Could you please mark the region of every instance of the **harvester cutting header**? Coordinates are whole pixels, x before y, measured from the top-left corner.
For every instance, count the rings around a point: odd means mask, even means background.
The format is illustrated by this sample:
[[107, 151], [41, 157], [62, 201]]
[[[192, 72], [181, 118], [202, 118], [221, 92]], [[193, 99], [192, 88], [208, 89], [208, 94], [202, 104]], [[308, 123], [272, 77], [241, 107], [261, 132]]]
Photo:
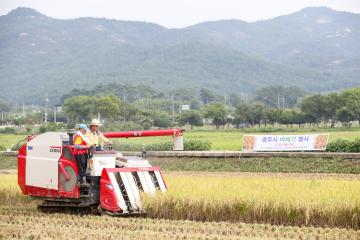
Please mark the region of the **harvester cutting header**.
[[[167, 188], [159, 168], [151, 166], [146, 159], [136, 156], [124, 156], [117, 151], [94, 148], [89, 154], [89, 159], [86, 169], [84, 180], [80, 185], [80, 170], [76, 160], [79, 148], [74, 143], [74, 132], [68, 131], [67, 133], [55, 132], [49, 132], [27, 138], [27, 142], [20, 147], [18, 157], [18, 183], [23, 194], [42, 199], [41, 207], [49, 208], [54, 207], [90, 207], [106, 213], [117, 215], [130, 214], [139, 214], [144, 212], [141, 206], [140, 191], [153, 195], [157, 190], [165, 192]], [[167, 129], [165, 130], [153, 130], [118, 132], [106, 132], [102, 135], [107, 138], [122, 138], [160, 136], [173, 136], [173, 150], [183, 150], [183, 129]]]

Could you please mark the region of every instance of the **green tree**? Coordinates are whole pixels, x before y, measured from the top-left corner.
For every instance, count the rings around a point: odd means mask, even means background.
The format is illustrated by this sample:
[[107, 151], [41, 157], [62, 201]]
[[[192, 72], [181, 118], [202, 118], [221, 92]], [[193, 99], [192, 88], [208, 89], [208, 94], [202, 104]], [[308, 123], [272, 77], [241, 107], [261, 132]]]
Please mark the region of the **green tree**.
[[265, 87], [257, 90], [256, 93], [255, 100], [260, 102], [266, 105], [267, 106], [274, 108], [287, 108], [291, 108], [295, 106], [296, 105], [299, 98], [304, 96], [305, 92], [301, 89], [297, 87], [291, 87], [275, 86], [271, 86], [269, 87]]
[[247, 119], [249, 123], [251, 123], [252, 126], [254, 126], [257, 124], [258, 124], [260, 128], [261, 121], [264, 119], [266, 112], [265, 114], [265, 109], [264, 105], [256, 103], [252, 105], [251, 105], [249, 109], [251, 110], [248, 112]]
[[[140, 99], [134, 102], [133, 104], [137, 107], [141, 109], [151, 110], [158, 111], [163, 111], [168, 113], [172, 113], [172, 111], [173, 103], [171, 99], [155, 99], [143, 98], [145, 99]], [[174, 108], [177, 109], [178, 109], [181, 103], [178, 101], [174, 101]]]
[[140, 110], [133, 104], [127, 102], [121, 101], [120, 104], [120, 114], [123, 121], [124, 122], [128, 121], [129, 120], [134, 120], [135, 117]]
[[355, 89], [350, 89], [345, 91], [341, 93], [340, 98], [342, 99], [343, 103], [344, 110], [350, 114], [352, 114], [348, 116], [352, 116], [352, 119], [350, 120], [358, 120], [360, 125], [360, 88], [353, 88]]
[[164, 113], [162, 114], [157, 114], [156, 117], [154, 117], [153, 125], [157, 127], [163, 128], [167, 128], [172, 126], [172, 122], [171, 119], [170, 119], [168, 114]]
[[288, 126], [289, 124], [293, 124], [293, 118], [294, 114], [293, 111], [285, 110], [283, 111], [281, 111], [281, 113], [279, 117], [279, 120], [278, 120], [280, 124], [283, 124]]
[[66, 114], [70, 119], [71, 121], [80, 122], [88, 121], [99, 113], [102, 118], [114, 119], [118, 119], [120, 116], [120, 102], [119, 98], [114, 95], [110, 94], [111, 95], [97, 96], [75, 96], [65, 99], [64, 104], [64, 110]]
[[230, 94], [229, 98], [229, 102], [231, 106], [236, 107], [244, 103], [243, 102], [243, 101], [240, 95], [232, 93], [233, 94]]
[[235, 117], [239, 119], [241, 121], [245, 122], [247, 119], [247, 117], [250, 111], [249, 105], [243, 103], [243, 104], [238, 105], [235, 110]]
[[315, 120], [316, 123], [318, 123], [325, 119], [327, 115], [326, 108], [326, 98], [320, 94], [316, 94], [302, 99], [301, 106], [301, 110], [306, 114], [312, 116]]
[[243, 124], [248, 123], [248, 117], [247, 117], [250, 111], [249, 105], [248, 105], [244, 103], [240, 103], [240, 104], [236, 106], [235, 113], [234, 112], [235, 117], [233, 120], [233, 124], [235, 124], [236, 128], [239, 128], [240, 124]]
[[192, 127], [190, 128], [193, 129], [193, 126], [202, 126], [203, 124], [201, 113], [199, 111], [189, 110], [191, 111], [186, 111], [182, 113], [179, 119], [179, 122], [180, 126], [184, 126], [184, 125], [188, 124]]
[[271, 109], [267, 112], [267, 116], [269, 120], [269, 123], [273, 125], [273, 127], [274, 127], [276, 123], [280, 123], [280, 121], [282, 114], [283, 110], [281, 109]]
[[296, 111], [293, 111], [293, 116], [292, 123], [294, 124], [298, 124], [299, 129], [301, 126], [301, 124], [305, 124], [307, 121], [307, 117], [305, 113]]
[[190, 108], [194, 110], [200, 110], [201, 108], [201, 104], [198, 100], [194, 99], [190, 101]]
[[189, 102], [194, 99], [196, 98], [196, 94], [197, 94], [195, 90], [194, 89], [186, 88], [177, 88], [173, 90], [170, 93], [171, 96], [174, 96], [175, 101], [176, 100]]
[[217, 100], [217, 96], [211, 91], [209, 89], [203, 88], [200, 91], [200, 98], [203, 104], [208, 104]]
[[95, 100], [95, 97], [89, 96], [72, 96], [74, 97], [67, 98], [64, 102], [64, 110], [68, 117], [73, 121], [77, 121], [77, 122], [90, 120], [91, 117], [93, 113]]
[[238, 105], [235, 110], [235, 118], [233, 121], [237, 126], [241, 123], [248, 123], [252, 126], [254, 126], [258, 124], [260, 128], [260, 124], [263, 120], [265, 123], [268, 119], [267, 112], [267, 110], [264, 105], [257, 103], [249, 105], [243, 103], [239, 105]]
[[99, 97], [94, 100], [92, 113], [98, 114], [96, 113], [100, 114], [102, 118], [109, 119], [118, 119], [120, 116], [120, 101], [118, 97], [112, 94], [110, 95], [106, 95]]
[[204, 107], [204, 117], [207, 118], [212, 119], [213, 123], [216, 127], [216, 129], [219, 129], [219, 127], [224, 125], [225, 123], [226, 111], [224, 105], [221, 103], [211, 103], [213, 104], [209, 104]]
[[341, 107], [336, 111], [336, 115], [337, 119], [341, 122], [343, 126], [348, 127], [350, 127], [350, 123], [354, 118], [353, 114], [345, 107]]
[[328, 120], [328, 118], [331, 122], [331, 128], [335, 127], [336, 118], [337, 114], [337, 109], [339, 109], [343, 103], [341, 97], [336, 93], [332, 93], [327, 95], [326, 94], [324, 101], [325, 108], [324, 109], [324, 116], [325, 120]]

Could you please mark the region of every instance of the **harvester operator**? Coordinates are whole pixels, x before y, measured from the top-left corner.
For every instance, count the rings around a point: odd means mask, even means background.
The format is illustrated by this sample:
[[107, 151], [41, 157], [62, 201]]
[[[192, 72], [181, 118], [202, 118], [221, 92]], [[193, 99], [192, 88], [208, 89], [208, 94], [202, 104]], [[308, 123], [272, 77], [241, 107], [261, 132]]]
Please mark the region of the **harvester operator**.
[[87, 132], [87, 135], [90, 141], [91, 146], [95, 146], [96, 150], [101, 150], [101, 143], [103, 142], [109, 145], [112, 145], [112, 141], [111, 143], [99, 130], [99, 126], [101, 126], [102, 125], [98, 119], [93, 119], [91, 123], [90, 124], [90, 131]]
[[84, 124], [80, 124], [79, 126], [79, 130], [74, 134], [73, 138], [74, 148], [74, 152], [77, 165], [79, 173], [79, 183], [82, 184], [86, 182], [85, 177], [86, 170], [87, 166], [88, 156], [88, 151], [91, 146], [89, 138], [87, 136], [87, 131], [89, 131], [88, 127]]

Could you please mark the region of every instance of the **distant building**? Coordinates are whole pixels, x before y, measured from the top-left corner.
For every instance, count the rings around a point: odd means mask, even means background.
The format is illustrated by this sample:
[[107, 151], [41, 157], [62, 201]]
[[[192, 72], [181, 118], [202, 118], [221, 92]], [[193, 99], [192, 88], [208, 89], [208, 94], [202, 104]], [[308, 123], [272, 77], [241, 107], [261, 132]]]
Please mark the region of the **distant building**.
[[190, 109], [190, 105], [181, 105], [181, 111], [189, 111]]

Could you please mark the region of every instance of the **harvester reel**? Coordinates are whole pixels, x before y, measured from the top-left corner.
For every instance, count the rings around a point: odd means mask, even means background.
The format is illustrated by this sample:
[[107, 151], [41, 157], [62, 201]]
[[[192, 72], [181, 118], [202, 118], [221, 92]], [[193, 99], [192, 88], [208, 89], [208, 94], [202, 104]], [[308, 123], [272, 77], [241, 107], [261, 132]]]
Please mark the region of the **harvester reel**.
[[63, 173], [60, 174], [59, 181], [62, 187], [65, 192], [71, 192], [74, 188], [77, 182], [77, 177], [75, 172], [73, 168], [69, 166], [65, 166], [64, 169], [69, 177], [68, 181]]

